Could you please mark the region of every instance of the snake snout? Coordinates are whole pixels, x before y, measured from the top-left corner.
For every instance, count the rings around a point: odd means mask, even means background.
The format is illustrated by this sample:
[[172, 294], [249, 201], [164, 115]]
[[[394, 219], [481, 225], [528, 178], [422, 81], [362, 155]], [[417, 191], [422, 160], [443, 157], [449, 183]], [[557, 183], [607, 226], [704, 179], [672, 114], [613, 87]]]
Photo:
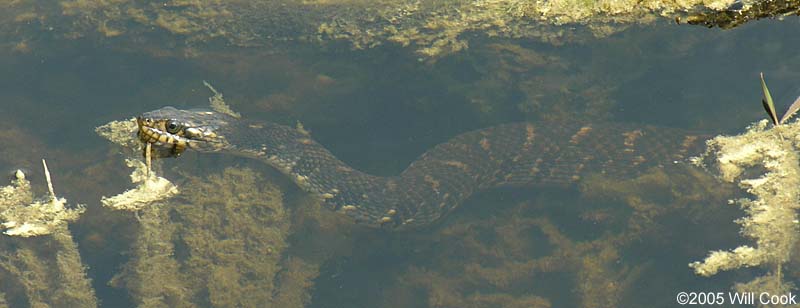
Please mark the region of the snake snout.
[[158, 121], [145, 117], [140, 116], [136, 119], [139, 130], [138, 130], [137, 134], [141, 142], [152, 144], [152, 150], [151, 155], [154, 157], [177, 157], [184, 151], [187, 145], [187, 141], [180, 136], [168, 132], [158, 127]]

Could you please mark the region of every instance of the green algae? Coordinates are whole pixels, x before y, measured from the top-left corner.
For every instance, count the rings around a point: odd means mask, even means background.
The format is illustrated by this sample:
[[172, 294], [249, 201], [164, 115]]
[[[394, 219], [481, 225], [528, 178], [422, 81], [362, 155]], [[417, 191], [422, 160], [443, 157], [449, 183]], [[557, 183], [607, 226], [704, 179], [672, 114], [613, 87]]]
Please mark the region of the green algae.
[[[182, 223], [177, 235], [188, 251], [184, 269], [191, 279], [187, 280], [192, 290], [207, 290], [209, 302], [216, 306], [256, 306], [269, 302], [275, 289], [274, 282], [279, 271], [282, 253], [287, 247], [286, 238], [290, 225], [287, 211], [284, 207], [280, 191], [250, 170], [226, 169], [223, 174], [209, 177], [207, 181], [194, 180], [184, 186], [186, 203], [177, 205], [174, 214]], [[214, 277], [224, 278], [226, 283], [215, 281]], [[246, 294], [249, 296], [236, 296], [236, 294]]]
[[254, 307], [258, 306], [303, 307], [310, 299], [309, 291], [313, 284], [311, 280], [316, 277], [319, 265], [285, 256], [291, 223], [290, 212], [285, 207], [280, 190], [250, 169], [227, 168], [223, 173], [203, 178], [190, 177], [176, 198], [168, 202], [151, 204], [139, 211], [140, 232], [133, 248], [135, 257], [121, 274], [114, 279], [114, 285], [126, 288], [142, 307], [186, 307], [210, 305], [214, 307]]
[[141, 148], [141, 143], [138, 139], [134, 137], [138, 128], [135, 119], [131, 117], [131, 119], [120, 121], [112, 121], [96, 128], [95, 127], [95, 132], [102, 137], [129, 150], [136, 150]]
[[241, 118], [241, 114], [232, 110], [224, 100], [222, 93], [218, 92], [211, 84], [206, 81], [203, 81], [204, 86], [206, 86], [214, 95], [209, 98], [209, 104], [212, 109], [220, 113], [229, 115], [235, 118]]
[[[593, 83], [593, 80], [579, 80], [580, 77], [544, 81], [544, 77], [531, 81], [525, 81], [526, 86], [493, 85], [494, 79], [476, 87], [485, 91], [474, 90], [470, 95], [476, 99], [470, 101], [481, 114], [491, 114], [496, 112], [497, 107], [492, 105], [490, 92], [502, 92], [505, 88], [523, 89], [529, 100], [521, 104], [520, 108], [527, 110], [532, 114], [545, 114], [555, 120], [561, 120], [571, 117], [567, 107], [551, 104], [546, 95], [541, 94], [542, 89], [547, 89], [551, 93], [562, 93], [562, 101], [581, 96], [574, 89], [582, 89], [584, 85]], [[173, 277], [183, 277], [177, 274], [170, 279], [156, 274], [163, 273], [179, 273], [178, 259], [162, 253], [159, 259], [148, 260], [142, 261], [142, 269], [151, 269], [149, 274], [141, 273], [141, 283], [145, 284], [152, 281], [160, 281], [155, 278], [164, 279], [166, 285], [175, 287], [158, 293], [155, 286], [151, 283], [149, 287], [155, 290], [145, 291], [132, 291], [136, 298], [143, 298], [142, 305], [145, 306], [149, 303], [163, 300], [167, 305], [176, 306], [180, 303], [187, 303], [188, 292], [184, 290], [186, 284]], [[294, 270], [287, 270], [278, 275], [280, 284], [279, 294], [290, 294], [284, 288], [300, 293], [298, 296], [282, 296], [278, 299], [274, 299], [274, 303], [280, 303], [286, 300], [303, 301], [307, 302], [308, 290], [313, 284], [314, 272], [318, 271], [318, 264], [292, 265], [301, 261], [297, 258], [290, 258], [288, 264], [282, 264], [284, 269], [297, 268], [304, 269], [303, 273], [311, 273], [291, 280], [287, 273], [294, 273]], [[457, 288], [449, 294], [454, 303], [463, 304], [467, 302], [474, 302], [486, 306], [498, 306], [502, 304], [511, 305], [515, 303], [533, 306], [542, 305], [547, 301], [544, 297], [534, 296], [522, 296], [500, 292], [493, 294], [469, 293]], [[170, 210], [164, 210], [155, 217], [149, 217], [143, 212], [138, 215], [144, 225], [146, 221], [158, 220], [165, 223], [152, 224], [146, 228], [152, 228], [153, 233], [164, 232], [159, 235], [153, 234], [143, 235], [143, 238], [154, 239], [153, 243], [165, 243], [171, 240], [175, 235], [175, 225], [168, 219]], [[242, 294], [241, 287], [228, 288], [208, 285], [209, 297], [208, 301], [223, 304], [235, 303], [235, 295]], [[238, 283], [242, 275], [234, 272], [235, 267], [222, 265], [215, 267], [215, 271], [203, 277], [210, 277], [221, 281]], [[497, 285], [514, 285], [520, 283], [520, 278], [508, 279], [512, 270], [508, 269], [490, 275], [489, 271], [481, 272], [481, 276]], [[613, 266], [609, 264], [615, 255], [614, 250], [605, 250], [601, 253], [597, 252], [595, 258], [586, 258], [586, 267], [600, 268]], [[640, 224], [645, 226], [664, 213], [650, 203], [638, 202], [636, 206], [642, 208], [643, 216], [650, 218]], [[613, 287], [617, 281], [623, 281], [625, 285], [629, 285], [627, 281], [634, 279], [641, 273], [641, 269], [634, 269], [613, 275], [608, 279]], [[518, 59], [526, 58], [536, 59], [536, 55], [532, 55], [529, 51], [520, 50], [519, 46], [494, 46], [500, 51], [507, 53], [520, 54], [525, 56]], [[551, 57], [539, 62], [530, 62], [534, 67], [557, 70], [559, 62], [557, 58]], [[153, 245], [150, 252], [141, 251], [135, 247], [131, 252], [136, 255], [158, 254], [159, 250], [163, 246]], [[598, 270], [590, 273], [588, 269], [586, 274], [580, 277], [587, 277], [602, 276], [609, 273], [603, 270]], [[515, 59], [507, 64], [509, 68], [517, 65], [528, 68], [528, 62]], [[580, 295], [596, 299], [596, 295], [583, 295], [592, 293], [592, 290], [581, 290]], [[564, 267], [563, 271], [572, 273], [577, 271], [581, 268], [577, 267]], [[456, 277], [457, 282], [453, 282], [450, 287], [463, 285], [460, 277]], [[599, 303], [613, 303], [620, 300], [612, 297]], [[569, 81], [562, 84], [570, 84], [557, 89], [556, 84], [562, 81]], [[624, 185], [620, 185], [614, 194], [618, 196]], [[174, 244], [169, 248], [160, 251], [175, 251]], [[499, 74], [496, 80], [502, 81], [506, 77]], [[429, 283], [446, 282], [432, 279]], [[458, 297], [463, 295], [469, 295], [468, 300]], [[630, 186], [624, 192], [630, 195]], [[150, 267], [154, 264], [163, 264], [163, 266]], [[601, 101], [592, 99], [593, 104]], [[580, 278], [582, 282], [590, 278]], [[197, 299], [202, 302], [207, 299]], [[489, 67], [488, 71], [495, 72]], [[324, 214], [330, 217], [329, 212]], [[616, 198], [612, 196], [607, 198]]]
[[[84, 267], [81, 263], [77, 248], [67, 230], [61, 230], [45, 243], [28, 240], [13, 241], [18, 246], [14, 249], [7, 248], [0, 256], [0, 266], [3, 270], [1, 275], [3, 279], [17, 284], [25, 294], [14, 294], [15, 288], [5, 289], [5, 296], [16, 300], [24, 300], [32, 307], [97, 307], [97, 300], [89, 279], [86, 276]], [[41, 248], [48, 245], [54, 245], [53, 251]]]
[[[582, 203], [591, 200], [590, 204], [567, 205], [567, 214], [577, 210], [576, 216], [586, 223], [597, 224], [601, 231], [592, 237], [579, 236], [562, 227], [563, 219], [544, 214], [541, 210], [550, 206], [527, 202], [511, 206], [492, 205], [490, 217], [460, 217], [434, 232], [430, 238], [420, 239], [417, 244], [421, 247], [435, 247], [425, 259], [431, 262], [410, 265], [399, 277], [393, 289], [387, 293], [387, 307], [402, 307], [414, 305], [406, 301], [390, 301], [404, 296], [421, 295], [426, 304], [433, 307], [551, 307], [559, 300], [557, 294], [534, 290], [565, 290], [578, 307], [616, 307], [629, 305], [637, 295], [631, 294], [638, 282], [652, 280], [653, 266], [647, 262], [618, 261], [642, 242], [659, 241], [667, 226], [660, 220], [671, 215], [682, 214], [691, 219], [703, 220], [714, 214], [706, 212], [705, 203], [709, 200], [722, 200], [731, 192], [731, 188], [717, 185], [713, 177], [693, 168], [680, 168], [669, 172], [657, 168], [634, 179], [615, 179], [600, 175], [588, 176], [581, 184]], [[626, 205], [622, 208], [614, 207], [609, 215], [596, 215], [597, 206], [608, 202]], [[569, 278], [559, 282], [551, 281], [552, 276], [566, 273]]]
[[[568, 273], [574, 277], [570, 285], [582, 305], [588, 307], [617, 306], [625, 302], [627, 293], [634, 283], [644, 278], [647, 264], [617, 264], [623, 251], [638, 241], [651, 238], [661, 230], [660, 217], [682, 211], [695, 214], [693, 204], [712, 195], [720, 195], [720, 189], [697, 173], [675, 174], [656, 169], [635, 179], [615, 180], [598, 175], [587, 177], [580, 187], [585, 197], [597, 200], [621, 200], [629, 208], [618, 215], [628, 218], [612, 221], [611, 231], [595, 239], [574, 238], [562, 230], [551, 219], [517, 215], [531, 211], [532, 205], [523, 205], [481, 221], [460, 221], [447, 227], [434, 236], [441, 251], [435, 252], [431, 267], [411, 265], [399, 276], [397, 285], [390, 292], [406, 295], [422, 288], [429, 305], [449, 307], [487, 307], [504, 306], [551, 307], [551, 300], [547, 296], [514, 291], [532, 279], [554, 273]], [[219, 174], [206, 177], [189, 176], [176, 199], [140, 211], [141, 231], [133, 252], [136, 257], [116, 280], [118, 286], [127, 288], [139, 305], [156, 307], [177, 305], [244, 306], [266, 303], [283, 307], [302, 307], [310, 301], [309, 294], [323, 262], [341, 251], [324, 256], [310, 256], [289, 247], [288, 239], [291, 232], [301, 232], [294, 215], [287, 209], [279, 189], [251, 170], [230, 168]], [[545, 63], [541, 57], [514, 46], [495, 46], [513, 54], [513, 62]], [[552, 248], [543, 255], [532, 246], [537, 234], [543, 235]], [[480, 239], [487, 232], [495, 233], [502, 241], [493, 244]], [[595, 222], [603, 222], [603, 215], [587, 211], [585, 217]], [[154, 284], [168, 286], [164, 288], [152, 288]]]
[[[289, 252], [288, 236], [306, 227], [292, 229], [293, 221], [298, 219], [301, 225], [320, 215], [304, 210], [301, 215], [294, 215], [285, 207], [282, 190], [250, 169], [229, 168], [218, 174], [207, 176], [194, 176], [186, 174], [180, 190], [164, 178], [157, 176], [138, 160], [128, 159], [128, 165], [135, 168], [130, 178], [140, 186], [122, 194], [101, 200], [106, 208], [134, 212], [139, 230], [131, 250], [133, 256], [123, 271], [112, 278], [111, 285], [126, 289], [137, 304], [143, 307], [188, 307], [201, 306], [224, 307], [303, 307], [310, 302], [310, 291], [326, 256], [303, 255], [300, 251]], [[141, 146], [135, 136], [136, 124], [131, 120], [111, 122], [96, 129], [97, 133], [109, 140], [124, 147], [128, 153], [139, 153], [135, 149]], [[235, 114], [224, 101], [221, 94], [205, 83], [214, 95], [208, 99], [214, 108]], [[311, 204], [310, 208], [320, 208]]]
[[313, 289], [314, 285], [314, 280], [319, 274], [320, 263], [311, 262], [295, 257], [286, 260], [283, 264], [283, 270], [278, 277], [279, 286], [272, 301], [274, 307], [288, 307], [295, 308], [306, 307], [311, 301], [311, 295], [309, 291]]
[[38, 5], [30, 0], [0, 3], [5, 12], [0, 27], [6, 33], [24, 33], [21, 37], [10, 39], [17, 42], [15, 49], [22, 51], [31, 50], [28, 42], [39, 37], [28, 30], [45, 28], [53, 30], [51, 35], [71, 39], [89, 37], [111, 39], [133, 48], [141, 48], [141, 42], [154, 42], [148, 49], [161, 54], [175, 52], [154, 43], [168, 41], [173, 45], [182, 46], [184, 55], [196, 54], [198, 50], [192, 46], [212, 46], [219, 42], [241, 47], [290, 45], [296, 42], [321, 42], [346, 41], [355, 49], [373, 48], [385, 44], [410, 47], [423, 59], [435, 59], [470, 47], [471, 34], [479, 33], [484, 37], [495, 37], [532, 39], [557, 45], [586, 38], [608, 36], [632, 25], [651, 24], [660, 20], [685, 20], [690, 23], [731, 27], [753, 19], [797, 13], [797, 1], [760, 1], [746, 2], [741, 9], [728, 9], [736, 0], [564, 0], [542, 1], [505, 0], [457, 1], [363, 1], [341, 0], [311, 1], [252, 1], [176, 0], [153, 2], [118, 0], [95, 1], [83, 0], [64, 0]]
[[191, 293], [186, 287], [181, 275], [178, 262], [174, 259], [175, 249], [172, 241], [176, 226], [169, 223], [167, 204], [157, 203], [142, 209], [138, 220], [140, 224], [139, 232], [131, 250], [135, 257], [126, 265], [125, 269], [111, 280], [110, 285], [117, 287], [124, 287], [141, 307], [191, 307], [196, 306], [190, 302]]

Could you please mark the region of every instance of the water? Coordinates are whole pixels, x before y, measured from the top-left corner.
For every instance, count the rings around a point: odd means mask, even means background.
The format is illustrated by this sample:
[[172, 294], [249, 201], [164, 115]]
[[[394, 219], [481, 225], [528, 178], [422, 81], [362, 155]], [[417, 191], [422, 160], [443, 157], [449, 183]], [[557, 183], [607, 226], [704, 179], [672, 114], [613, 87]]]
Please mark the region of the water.
[[[765, 116], [761, 107], [758, 73], [764, 71], [775, 98], [796, 91], [799, 39], [795, 34], [797, 19], [757, 21], [730, 31], [669, 24], [634, 27], [605, 38], [557, 46], [531, 40], [473, 39], [468, 49], [432, 62], [421, 61], [408, 49], [390, 46], [358, 51], [334, 44], [327, 48], [299, 47], [291, 52], [267, 52], [257, 49], [220, 48], [183, 57], [142, 48], [90, 40], [40, 40], [28, 49], [12, 50], [13, 36], [0, 53], [0, 170], [19, 168], [38, 170], [39, 158], [47, 158], [58, 192], [72, 202], [87, 204], [88, 212], [70, 227], [97, 295], [103, 307], [131, 307], [139, 300], [129, 284], [107, 284], [116, 275], [139, 278], [123, 268], [138, 258], [132, 248], [141, 229], [133, 215], [102, 209], [98, 199], [127, 189], [127, 170], [117, 148], [94, 134], [93, 127], [167, 105], [188, 108], [205, 106], [209, 94], [201, 82], [206, 79], [222, 92], [233, 108], [250, 118], [293, 125], [299, 120], [329, 150], [356, 168], [378, 175], [397, 174], [428, 148], [462, 132], [507, 122], [628, 122], [659, 125], [713, 133], [734, 133]], [[494, 190], [476, 195], [441, 223], [413, 232], [393, 233], [348, 225], [329, 227], [330, 222], [297, 224], [286, 240], [290, 247], [280, 259], [300, 258], [319, 267], [317, 276], [307, 280], [309, 307], [499, 306], [504, 305], [570, 307], [673, 307], [677, 292], [728, 292], [733, 283], [747, 281], [764, 273], [761, 269], [740, 269], [707, 278], [695, 276], [687, 264], [704, 258], [709, 250], [730, 249], [743, 243], [732, 220], [743, 215], [736, 207], [726, 205], [724, 200], [738, 195], [730, 190], [698, 200], [686, 197], [701, 189], [679, 177], [668, 187], [686, 190], [673, 195], [652, 188], [653, 182], [623, 183], [613, 187], [634, 185], [634, 191], [618, 190], [605, 197], [594, 188], [543, 188]], [[282, 190], [289, 210], [311, 203], [282, 176], [256, 162], [215, 155], [189, 155], [165, 162], [167, 176], [178, 181], [219, 173], [226, 165], [252, 167]], [[2, 289], [12, 306], [25, 306], [31, 301], [18, 285], [3, 282]], [[174, 256], [184, 267], [191, 263], [192, 250], [177, 237]], [[186, 282], [198, 291], [185, 301], [211, 306], [202, 283]], [[31, 176], [39, 192], [44, 192], [44, 176], [35, 170]], [[203, 279], [186, 268], [180, 268], [185, 280]], [[790, 282], [797, 273], [792, 261], [784, 269]], [[4, 281], [18, 281], [8, 269], [1, 272]], [[639, 196], [645, 201], [632, 204], [621, 196]], [[260, 272], [240, 272], [243, 282]], [[5, 244], [10, 254], [18, 244]], [[323, 217], [336, 215], [322, 210]], [[226, 263], [217, 256], [212, 262]]]

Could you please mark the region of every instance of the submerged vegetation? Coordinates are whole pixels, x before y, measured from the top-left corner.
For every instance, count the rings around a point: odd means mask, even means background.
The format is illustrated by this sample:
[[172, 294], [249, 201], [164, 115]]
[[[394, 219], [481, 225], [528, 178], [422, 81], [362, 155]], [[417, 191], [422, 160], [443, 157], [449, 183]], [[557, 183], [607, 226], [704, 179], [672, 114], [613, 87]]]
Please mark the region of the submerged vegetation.
[[[122, 194], [101, 200], [109, 208], [136, 212], [140, 227], [132, 250], [135, 256], [126, 266], [125, 270], [112, 279], [111, 285], [126, 289], [141, 307], [192, 307], [196, 305], [218, 307], [303, 307], [310, 299], [311, 281], [317, 274], [319, 265], [304, 262], [301, 258], [286, 258], [287, 240], [292, 220], [278, 188], [251, 170], [228, 168], [220, 175], [212, 175], [205, 179], [189, 178], [180, 191], [166, 179], [157, 176], [144, 163], [128, 159], [128, 165], [135, 168], [131, 176], [137, 187]], [[136, 126], [133, 121], [115, 121], [97, 128], [97, 132], [113, 142], [123, 145], [139, 147], [134, 140]], [[214, 88], [204, 83], [215, 94], [209, 100], [214, 108], [233, 113]]]
[[[0, 307], [7, 307], [11, 304], [17, 305], [21, 302], [26, 302], [29, 307], [97, 307], [97, 299], [86, 275], [77, 246], [67, 227], [68, 222], [75, 221], [84, 210], [84, 206], [78, 206], [72, 209], [66, 207], [66, 200], [55, 195], [47, 165], [43, 162], [50, 194], [41, 200], [35, 199], [29, 182], [22, 171], [17, 170], [12, 185], [0, 188], [0, 217], [6, 235], [14, 237], [5, 239], [0, 254], [0, 272], [7, 287], [0, 291]], [[34, 239], [29, 237], [42, 237], [42, 239]]]
[[[800, 207], [800, 163], [800, 122], [786, 123], [798, 109], [797, 99], [779, 119], [774, 103], [765, 81], [761, 73], [761, 85], [764, 96], [762, 102], [769, 118], [753, 125], [743, 134], [735, 136], [720, 136], [708, 141], [708, 151], [695, 160], [696, 164], [708, 168], [726, 182], [734, 183], [753, 196], [730, 201], [742, 208], [747, 216], [735, 221], [742, 226], [741, 233], [755, 242], [755, 246], [743, 245], [729, 251], [722, 250], [712, 251], [704, 261], [689, 264], [699, 276], [711, 276], [721, 272], [747, 267], [761, 266], [767, 269], [767, 273], [748, 282], [735, 284], [737, 292], [767, 292], [771, 294], [785, 294], [796, 289], [796, 285], [786, 278], [784, 267], [791, 262], [798, 245], [798, 211]], [[769, 121], [774, 127], [767, 128]]]
[[[0, 28], [6, 33], [20, 33], [21, 29], [49, 29], [53, 35], [71, 39], [96, 35], [132, 46], [149, 41], [147, 34], [155, 34], [158, 40], [166, 40], [185, 46], [201, 46], [209, 42], [220, 41], [239, 46], [274, 46], [296, 41], [312, 42], [347, 41], [355, 49], [370, 48], [388, 43], [404, 46], [412, 46], [421, 57], [430, 59], [457, 52], [469, 47], [469, 34], [480, 33], [488, 37], [528, 38], [558, 45], [586, 37], [603, 37], [621, 30], [631, 25], [652, 23], [658, 20], [685, 20], [690, 23], [726, 27], [731, 27], [753, 19], [797, 13], [798, 1], [693, 0], [689, 1], [657, 0], [638, 1], [624, 0], [604, 0], [582, 1], [570, 0], [536, 1], [511, 0], [445, 1], [410, 0], [402, 1], [363, 1], [341, 0], [309, 1], [194, 1], [174, 0], [165, 2], [64, 0], [48, 2], [28, 1], [1, 1]], [[22, 33], [16, 48], [23, 50], [30, 48], [30, 41], [36, 39], [32, 33]], [[149, 48], [157, 52], [170, 52], [154, 42]], [[190, 54], [198, 51], [187, 47], [183, 52]], [[577, 25], [566, 29], [561, 25]]]
[[[651, 306], [653, 300], [674, 305], [670, 287], [684, 288], [692, 282], [673, 280], [682, 274], [705, 276], [749, 266], [766, 270], [764, 276], [736, 286], [737, 290], [787, 291], [798, 274], [794, 200], [791, 189], [776, 199], [782, 185], [796, 185], [795, 166], [782, 166], [796, 160], [797, 139], [789, 122], [770, 130], [761, 122], [743, 136], [715, 138], [703, 161], [723, 178], [753, 193], [752, 200], [735, 200], [750, 217], [738, 221], [751, 244], [737, 243], [735, 227], [728, 216], [740, 214], [723, 201], [731, 196], [734, 186], [722, 184], [695, 170], [654, 169], [633, 180], [591, 175], [579, 187], [581, 197], [553, 197], [547, 188], [520, 202], [514, 194], [490, 200], [480, 199], [439, 225], [411, 234], [391, 235], [354, 226], [347, 219], [320, 208], [314, 199], [299, 197], [278, 177], [238, 161], [218, 160], [232, 167], [198, 171], [184, 165], [150, 174], [139, 159], [127, 160], [137, 187], [122, 195], [73, 210], [67, 220], [49, 226], [51, 234], [26, 238], [6, 236], [0, 241], [0, 307], [45, 306], [93, 307], [127, 293], [122, 302], [143, 307], [235, 306], [305, 307], [332, 299], [350, 300], [367, 307], [583, 307]], [[676, 70], [670, 74], [696, 80], [697, 88], [676, 90], [645, 77], [649, 70], [661, 70], [646, 60], [678, 57], [728, 61], [694, 52], [706, 44], [732, 49], [729, 41], [705, 40], [712, 36], [677, 34], [667, 39], [647, 34], [609, 36], [629, 26], [656, 23], [658, 20], [725, 26], [767, 15], [792, 13], [796, 4], [789, 1], [166, 1], [166, 2], [64, 0], [55, 2], [0, 1], [0, 54], [34, 58], [39, 63], [42, 50], [57, 50], [51, 40], [89, 42], [163, 59], [188, 59], [189, 66], [204, 67], [190, 76], [149, 70], [127, 81], [125, 66], [113, 62], [114, 76], [124, 81], [118, 89], [158, 74], [157, 84], [120, 92], [135, 96], [119, 103], [130, 108], [107, 107], [111, 98], [100, 95], [90, 125], [162, 104], [200, 105], [185, 98], [197, 89], [186, 85], [209, 77], [231, 81], [225, 87], [245, 113], [291, 114], [292, 124], [301, 113], [312, 135], [334, 126], [359, 131], [358, 124], [378, 117], [364, 113], [399, 105], [416, 114], [453, 113], [458, 115], [391, 141], [414, 139], [419, 148], [462, 130], [519, 119], [555, 123], [564, 121], [601, 122], [621, 117], [620, 109], [653, 106], [678, 112], [677, 101], [707, 102], [713, 76], [729, 71], [704, 72], [702, 75]], [[112, 195], [129, 183], [117, 148], [99, 155], [82, 149], [76, 154], [90, 156], [62, 177], [72, 180], [72, 191]], [[50, 152], [41, 138], [22, 128], [41, 128], [12, 119], [0, 122], [0, 163], [16, 166], [25, 162], [25, 156]], [[329, 59], [298, 59], [275, 53], [301, 43], [337, 51], [343, 41], [349, 48], [371, 49], [375, 52], [337, 63]], [[81, 60], [65, 64], [67, 73], [34, 75], [44, 85], [33, 89], [94, 95], [99, 81], [71, 82]], [[36, 212], [29, 180], [18, 177], [0, 191], [0, 205]], [[132, 137], [133, 121], [120, 121], [97, 132], [130, 149], [123, 158], [139, 157], [139, 141]], [[342, 149], [355, 145], [348, 134], [338, 152], [357, 151], [373, 160], [381, 172], [393, 171], [376, 149]], [[759, 58], [781, 58], [779, 70], [792, 73], [796, 59], [776, 56], [792, 44], [767, 46]], [[26, 234], [42, 225], [0, 213], [11, 233]], [[550, 48], [606, 36], [606, 45], [591, 49], [591, 55], [568, 48]], [[687, 270], [686, 263], [705, 254], [713, 241], [742, 247], [714, 252]], [[734, 108], [714, 111], [720, 118], [740, 124], [744, 113]], [[620, 88], [641, 88], [626, 106]], [[389, 69], [379, 59], [397, 57], [415, 64], [393, 64]], [[658, 285], [661, 293], [631, 291], [646, 283]], [[694, 128], [711, 128], [705, 117], [692, 117]], [[354, 63], [374, 61], [379, 72], [368, 72]], [[244, 84], [268, 90], [244, 94], [238, 92]], [[223, 96], [213, 88], [212, 104], [220, 104]], [[743, 181], [762, 165], [768, 172]], [[19, 97], [2, 93], [2, 99], [17, 102]], [[41, 56], [41, 61], [57, 62], [63, 58]], [[388, 87], [396, 90], [384, 96], [375, 93]], [[769, 12], [768, 7], [783, 3], [784, 9]], [[622, 73], [608, 73], [609, 67], [623, 67]], [[81, 213], [77, 228], [66, 228]], [[266, 72], [290, 76], [261, 78]], [[38, 205], [49, 206], [52, 199], [41, 199]], [[403, 96], [387, 102], [377, 102], [390, 96]], [[484, 45], [476, 37], [491, 37]], [[384, 82], [384, 88], [364, 85]]]
[[[746, 133], [736, 136], [721, 136], [709, 141], [709, 149], [698, 161], [714, 171], [726, 182], [735, 182], [753, 197], [741, 198], [732, 203], [740, 206], [748, 216], [737, 220], [742, 227], [742, 234], [755, 241], [755, 246], [743, 245], [730, 251], [712, 251], [704, 261], [689, 264], [698, 275], [709, 276], [725, 271], [746, 267], [763, 266], [768, 270], [766, 275], [754, 279], [749, 282], [737, 284], [735, 289], [741, 292], [759, 291], [774, 294], [782, 294], [795, 289], [794, 284], [786, 280], [783, 268], [789, 263], [797, 246], [798, 232], [797, 228], [800, 191], [800, 173], [798, 139], [798, 130], [800, 126], [798, 122], [767, 128], [768, 121], [764, 120], [750, 127]], [[755, 168], [761, 168], [765, 171], [752, 175], [747, 172]]]
[[[433, 235], [402, 235], [425, 254], [425, 262], [400, 263], [396, 275], [385, 285], [380, 303], [387, 307], [405, 307], [413, 303], [396, 299], [418, 294], [409, 301], [421, 301], [432, 307], [552, 307], [565, 299], [533, 290], [546, 289], [544, 277], [563, 275], [570, 278], [557, 280], [557, 288], [569, 290], [574, 297], [567, 300], [583, 307], [610, 307], [635, 304], [642, 300], [631, 293], [633, 285], [652, 278], [653, 266], [648, 262], [620, 262], [630, 251], [643, 250], [642, 241], [666, 242], [662, 220], [676, 215], [693, 222], [709, 221], [715, 212], [705, 202], [720, 204], [732, 191], [698, 170], [679, 165], [668, 168], [656, 168], [634, 179], [614, 179], [600, 175], [588, 176], [580, 185], [581, 196], [563, 209], [583, 224], [596, 225], [601, 231], [593, 236], [577, 235], [563, 227], [563, 218], [542, 214], [541, 203], [525, 202], [493, 208], [489, 217], [460, 216], [431, 231]], [[317, 201], [297, 199], [290, 206], [278, 184], [247, 168], [230, 168], [209, 176], [195, 176], [187, 173], [179, 191], [145, 168], [145, 164], [131, 159], [127, 164], [136, 167], [131, 178], [142, 186], [102, 202], [108, 207], [135, 212], [138, 226], [126, 265], [108, 283], [126, 291], [140, 307], [244, 306], [306, 307], [326, 263], [341, 257], [363, 258], [365, 253], [352, 250], [354, 240], [373, 236], [375, 229], [359, 233], [330, 218], [335, 214], [319, 211]], [[764, 122], [742, 137], [719, 137], [713, 140], [703, 162], [715, 159], [723, 180], [732, 181], [753, 164], [762, 164], [770, 172], [762, 178], [739, 182], [759, 199], [738, 201], [754, 217], [741, 220], [745, 234], [757, 240], [758, 248], [743, 246], [731, 252], [713, 252], [705, 262], [691, 264], [698, 274], [708, 275], [742, 266], [769, 265], [769, 275], [737, 286], [737, 290], [769, 290], [775, 292], [791, 290], [792, 284], [782, 279], [782, 266], [790, 262], [790, 252], [795, 240], [794, 193], [774, 194], [781, 185], [797, 184], [795, 140], [800, 139], [790, 133], [796, 124], [785, 124], [766, 131]], [[63, 222], [52, 237], [59, 245], [56, 260], [41, 255], [37, 242], [20, 242], [16, 252], [0, 258], [0, 267], [22, 284], [23, 293], [10, 288], [4, 297], [31, 303], [70, 303], [84, 308], [98, 305], [70, 233]], [[97, 132], [124, 147], [138, 148], [131, 120], [102, 125]], [[14, 185], [3, 189], [1, 197], [8, 202], [26, 204], [29, 186], [20, 175]], [[52, 274], [71, 289], [65, 294], [53, 291]], [[228, 107], [215, 90], [211, 100], [219, 108]], [[622, 208], [603, 204], [624, 204]], [[50, 261], [59, 265], [48, 267]]]
[[[425, 294], [427, 307], [558, 307], [558, 303], [581, 307], [623, 307], [639, 305], [634, 285], [652, 279], [653, 263], [619, 262], [631, 251], [638, 251], [643, 240], [663, 242], [659, 235], [665, 226], [659, 221], [682, 212], [697, 215], [691, 219], [708, 218], [711, 212], [696, 201], [712, 199], [722, 200], [730, 190], [718, 187], [712, 178], [696, 170], [683, 173], [666, 173], [662, 170], [654, 170], [635, 179], [621, 180], [596, 175], [584, 181], [580, 188], [584, 198], [560, 205], [567, 212], [579, 218], [577, 223], [544, 212], [548, 206], [530, 202], [492, 208], [491, 212], [479, 216], [461, 217], [416, 244], [428, 248], [433, 261], [424, 265], [412, 265], [400, 275], [399, 282], [388, 294]], [[589, 238], [565, 229], [564, 224], [574, 227], [586, 224], [595, 225], [601, 232]], [[408, 301], [385, 302], [387, 307], [408, 307]], [[624, 208], [604, 206], [622, 201]], [[560, 298], [569, 293], [569, 299]]]
[[[316, 277], [316, 267], [296, 263], [302, 260], [283, 259], [291, 220], [277, 189], [250, 170], [242, 169], [226, 169], [223, 174], [210, 176], [206, 179], [191, 179], [176, 200], [142, 209], [139, 220], [140, 230], [133, 248], [136, 256], [112, 282], [116, 286], [126, 288], [142, 307], [190, 307], [196, 305], [218, 307], [256, 307], [261, 306], [284, 307], [302, 307], [307, 302], [308, 280]], [[289, 262], [293, 272], [284, 272], [283, 262]], [[275, 286], [275, 281], [284, 282], [288, 285]], [[288, 297], [284, 292], [293, 294]]]

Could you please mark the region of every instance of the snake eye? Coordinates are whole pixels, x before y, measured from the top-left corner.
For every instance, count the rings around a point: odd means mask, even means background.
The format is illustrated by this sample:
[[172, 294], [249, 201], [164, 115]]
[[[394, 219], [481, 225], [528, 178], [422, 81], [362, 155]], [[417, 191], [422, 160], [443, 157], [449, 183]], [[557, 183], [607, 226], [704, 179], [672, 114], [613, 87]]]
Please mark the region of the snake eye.
[[166, 123], [166, 130], [167, 132], [172, 134], [176, 134], [180, 131], [181, 127], [181, 125], [175, 121], [173, 120], [171, 120]]

